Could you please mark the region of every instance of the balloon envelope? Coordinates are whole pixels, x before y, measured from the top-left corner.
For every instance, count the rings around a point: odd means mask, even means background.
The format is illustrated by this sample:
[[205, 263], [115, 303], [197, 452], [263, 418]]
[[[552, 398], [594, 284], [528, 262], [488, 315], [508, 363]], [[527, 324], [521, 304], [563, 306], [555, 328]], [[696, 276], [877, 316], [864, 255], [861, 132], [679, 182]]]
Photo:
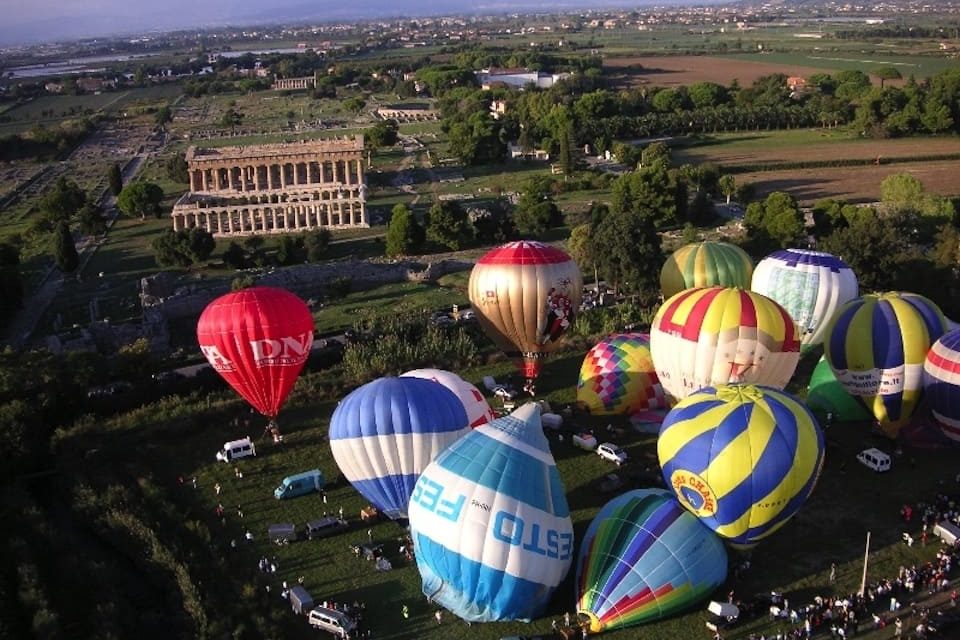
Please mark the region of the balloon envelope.
[[590, 631], [594, 633], [662, 619], [688, 608], [706, 597], [726, 581], [727, 555], [721, 540], [693, 515], [684, 509], [669, 491], [657, 489], [642, 489], [628, 492], [609, 501], [594, 518], [585, 535], [577, 560], [577, 610], [590, 619]]
[[314, 323], [308, 307], [301, 299], [286, 290], [268, 287], [252, 287], [224, 295], [209, 303], [200, 316], [197, 327], [197, 338], [202, 352], [212, 367], [246, 400], [263, 415], [275, 418], [291, 390], [310, 353], [313, 340]]
[[786, 249], [775, 252], [760, 261], [753, 272], [751, 288], [781, 304], [790, 314], [798, 326], [802, 352], [823, 342], [829, 322], [842, 305], [858, 296], [858, 285], [856, 277], [851, 268], [839, 258], [827, 253], [797, 249]]
[[476, 427], [494, 420], [496, 416], [483, 394], [473, 385], [456, 374], [449, 371], [437, 369], [419, 369], [406, 372], [400, 377], [412, 377], [432, 380], [444, 386], [455, 394], [463, 404], [467, 414], [469, 426]]
[[329, 438], [334, 457], [342, 473], [362, 495], [387, 516], [394, 519], [406, 517], [409, 499], [419, 475], [436, 456], [448, 446], [470, 431], [465, 410], [459, 399], [448, 388], [429, 380], [410, 378], [382, 378], [357, 388], [339, 403], [331, 418]]
[[520, 362], [524, 376], [532, 380], [539, 375], [540, 363], [546, 354], [556, 349], [562, 336], [572, 325], [581, 302], [582, 276], [576, 263], [561, 249], [537, 242], [517, 241], [495, 248], [479, 259], [471, 272], [468, 287], [469, 298], [481, 327], [499, 348]]
[[632, 415], [643, 410], [664, 408], [666, 404], [664, 393], [657, 377], [650, 352], [648, 335], [640, 333], [621, 333], [608, 336], [595, 345], [587, 354], [581, 366], [577, 387], [577, 401], [585, 404], [593, 415]]
[[753, 269], [753, 263], [749, 256], [738, 246], [723, 242], [706, 241], [686, 245], [676, 250], [665, 262], [661, 271], [661, 287], [664, 297], [668, 298], [685, 289], [714, 286], [749, 288]]
[[824, 445], [822, 433], [809, 409], [790, 394], [770, 387], [747, 385], [727, 385], [703, 389], [678, 403], [664, 420], [657, 443], [658, 455], [664, 477], [682, 505], [695, 514], [718, 535], [739, 546], [752, 546], [784, 525], [802, 505], [813, 490], [822, 466]]
[[924, 388], [928, 403], [943, 433], [952, 440], [960, 441], [960, 329], [955, 329], [941, 336], [933, 345], [926, 356], [924, 364]]
[[527, 620], [539, 616], [569, 569], [573, 551], [573, 531], [565, 491], [542, 430], [538, 405], [528, 403], [512, 414], [478, 427], [446, 449], [421, 475], [410, 501], [409, 519], [424, 595], [464, 619], [473, 622], [504, 620]]
[[824, 416], [830, 413], [835, 421], [848, 422], [865, 421], [871, 419], [871, 414], [852, 396], [845, 389], [836, 378], [825, 356], [821, 357], [812, 374], [808, 388], [806, 402], [810, 408]]
[[660, 308], [653, 321], [650, 338], [652, 355], [658, 377], [665, 391], [678, 400], [703, 387], [734, 382], [758, 383], [783, 388], [791, 378], [799, 360], [799, 343], [794, 322], [780, 305], [760, 294], [741, 289], [713, 287], [686, 290], [667, 300]]
[[892, 292], [864, 295], [848, 303], [837, 312], [828, 329], [825, 345], [825, 354], [836, 377], [848, 392], [862, 402], [888, 437], [895, 438], [900, 429], [910, 418], [920, 398], [923, 388], [923, 365], [928, 351], [932, 345], [946, 330], [946, 322], [938, 306], [919, 294]]

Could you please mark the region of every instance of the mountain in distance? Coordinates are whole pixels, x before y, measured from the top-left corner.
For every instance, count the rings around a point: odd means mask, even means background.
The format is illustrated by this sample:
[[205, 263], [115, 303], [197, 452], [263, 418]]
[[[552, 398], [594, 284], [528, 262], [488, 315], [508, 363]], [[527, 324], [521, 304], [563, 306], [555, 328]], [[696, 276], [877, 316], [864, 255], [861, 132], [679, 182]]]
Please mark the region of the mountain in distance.
[[[265, 24], [308, 22], [347, 22], [354, 20], [425, 17], [443, 15], [479, 15], [545, 12], [551, 13], [597, 9], [634, 8], [640, 6], [658, 4], [655, 0], [489, 0], [476, 3], [465, 0], [410, 0], [401, 4], [391, 0], [368, 0], [352, 3], [298, 0], [277, 0], [269, 4], [258, 0], [210, 0], [200, 3], [189, 0], [171, 0], [159, 4], [112, 0], [87, 4], [71, 10], [69, 1], [52, 8], [46, 0], [35, 3], [25, 3], [8, 11], [0, 25], [0, 46], [95, 37], [103, 37], [194, 28], [198, 29]], [[673, 0], [672, 5], [716, 3], [721, 0]]]

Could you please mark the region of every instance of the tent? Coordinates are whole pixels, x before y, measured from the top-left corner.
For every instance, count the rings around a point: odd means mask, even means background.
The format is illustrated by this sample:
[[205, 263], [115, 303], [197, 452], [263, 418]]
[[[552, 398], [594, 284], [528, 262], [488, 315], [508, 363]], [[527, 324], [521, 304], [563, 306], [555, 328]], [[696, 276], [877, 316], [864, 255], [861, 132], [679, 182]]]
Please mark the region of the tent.
[[867, 411], [856, 399], [847, 392], [836, 378], [825, 356], [821, 356], [820, 360], [816, 366], [810, 380], [806, 401], [808, 406], [822, 419], [827, 413], [832, 413], [835, 421], [847, 422], [866, 421], [873, 419]]

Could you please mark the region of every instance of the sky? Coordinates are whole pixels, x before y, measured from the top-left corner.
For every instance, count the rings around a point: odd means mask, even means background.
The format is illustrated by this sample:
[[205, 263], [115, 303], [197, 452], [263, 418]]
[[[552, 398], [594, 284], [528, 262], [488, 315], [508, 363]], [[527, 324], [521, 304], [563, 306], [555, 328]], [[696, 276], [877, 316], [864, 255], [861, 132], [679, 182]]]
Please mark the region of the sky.
[[0, 0], [0, 45], [57, 41], [67, 39], [126, 34], [189, 28], [202, 28], [283, 22], [361, 19], [396, 16], [401, 10], [408, 16], [462, 13], [486, 13], [539, 10], [552, 11], [591, 7], [632, 6], [644, 4], [644, 0], [411, 0], [399, 3], [394, 0], [361, 0], [352, 3], [333, 0]]

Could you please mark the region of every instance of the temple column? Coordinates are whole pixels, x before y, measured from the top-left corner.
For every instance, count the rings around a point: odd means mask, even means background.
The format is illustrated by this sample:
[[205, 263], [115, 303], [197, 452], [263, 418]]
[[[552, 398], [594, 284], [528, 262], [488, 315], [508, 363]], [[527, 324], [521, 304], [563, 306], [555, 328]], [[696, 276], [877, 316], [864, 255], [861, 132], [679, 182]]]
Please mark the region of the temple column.
[[195, 170], [189, 170], [189, 188], [190, 192], [197, 192], [196, 183], [196, 179]]
[[207, 174], [208, 170], [205, 168], [201, 170], [201, 185], [204, 192], [208, 191], [208, 181]]
[[362, 180], [363, 170], [363, 162], [362, 158], [356, 160], [357, 166], [357, 184], [363, 184], [363, 178]]
[[339, 161], [334, 160], [332, 163], [333, 182], [340, 182], [339, 165]]
[[280, 169], [280, 185], [281, 189], [285, 189], [287, 185], [285, 171], [285, 165], [286, 164], [282, 163], [279, 165]]
[[255, 166], [255, 186], [257, 191], [262, 191], [263, 188], [260, 176], [261, 176], [261, 166]]

